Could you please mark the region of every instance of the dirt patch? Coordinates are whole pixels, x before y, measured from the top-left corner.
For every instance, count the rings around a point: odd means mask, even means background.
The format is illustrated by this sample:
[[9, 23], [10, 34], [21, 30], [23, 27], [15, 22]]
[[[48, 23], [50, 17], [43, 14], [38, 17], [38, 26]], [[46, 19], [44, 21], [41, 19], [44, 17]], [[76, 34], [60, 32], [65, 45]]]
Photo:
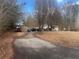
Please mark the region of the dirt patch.
[[13, 55], [13, 54], [12, 50], [13, 52], [12, 47], [12, 43], [14, 39], [13, 33], [7, 33], [1, 36], [3, 37], [0, 37], [0, 59], [11, 59]]
[[71, 47], [79, 47], [79, 32], [44, 32], [41, 34], [37, 33], [35, 36], [44, 40], [48, 41], [52, 43], [56, 44], [60, 45], [59, 44], [64, 46]]

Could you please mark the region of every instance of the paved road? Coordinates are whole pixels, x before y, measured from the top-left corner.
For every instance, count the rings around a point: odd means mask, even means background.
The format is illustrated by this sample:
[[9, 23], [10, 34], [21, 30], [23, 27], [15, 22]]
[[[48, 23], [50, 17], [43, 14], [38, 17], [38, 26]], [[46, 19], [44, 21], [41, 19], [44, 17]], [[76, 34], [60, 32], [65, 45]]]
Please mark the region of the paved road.
[[14, 59], [79, 59], [79, 48], [68, 48], [60, 46], [57, 46], [50, 43], [42, 40], [38, 38], [33, 37], [33, 36], [31, 33], [29, 34], [24, 38], [23, 39], [21, 38], [22, 39], [17, 39], [14, 43], [15, 51], [15, 55]]

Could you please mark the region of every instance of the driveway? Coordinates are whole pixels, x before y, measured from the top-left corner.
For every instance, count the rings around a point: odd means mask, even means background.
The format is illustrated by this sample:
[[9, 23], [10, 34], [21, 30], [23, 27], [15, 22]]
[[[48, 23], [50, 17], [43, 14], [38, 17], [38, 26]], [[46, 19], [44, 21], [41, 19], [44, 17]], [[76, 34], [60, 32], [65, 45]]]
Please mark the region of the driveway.
[[51, 42], [44, 41], [40, 39], [35, 37], [30, 33], [31, 34], [29, 34], [23, 38], [19, 39], [17, 39], [14, 43], [15, 50], [15, 54], [14, 59], [79, 59], [79, 48], [69, 48], [61, 46], [59, 46], [49, 43]]

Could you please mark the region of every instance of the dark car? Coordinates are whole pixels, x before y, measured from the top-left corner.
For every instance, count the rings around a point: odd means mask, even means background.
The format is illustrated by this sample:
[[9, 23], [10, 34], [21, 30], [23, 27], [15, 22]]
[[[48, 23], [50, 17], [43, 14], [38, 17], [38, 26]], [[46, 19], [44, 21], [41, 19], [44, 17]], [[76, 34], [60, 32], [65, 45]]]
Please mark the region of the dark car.
[[38, 30], [35, 28], [30, 28], [32, 29], [28, 29], [27, 32], [34, 32]]
[[27, 29], [27, 32], [31, 32], [31, 29]]
[[31, 31], [34, 32], [38, 30], [36, 28], [32, 28]]

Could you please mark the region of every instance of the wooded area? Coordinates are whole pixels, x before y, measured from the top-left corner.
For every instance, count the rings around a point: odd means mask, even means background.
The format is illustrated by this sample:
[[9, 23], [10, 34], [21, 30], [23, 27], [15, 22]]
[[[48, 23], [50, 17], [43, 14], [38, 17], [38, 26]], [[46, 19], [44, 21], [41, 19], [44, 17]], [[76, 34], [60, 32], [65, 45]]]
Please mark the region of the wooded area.
[[2, 33], [8, 31], [13, 30], [15, 24], [18, 20], [21, 14], [20, 11], [20, 7], [16, 2], [16, 0], [0, 0], [0, 33]]
[[37, 21], [39, 28], [43, 30], [44, 25], [47, 25], [48, 27], [48, 31], [51, 26], [51, 30], [54, 26], [58, 26], [60, 30], [64, 30], [71, 31], [69, 30], [74, 31], [75, 31], [79, 30], [78, 23], [79, 22], [77, 22], [79, 18], [78, 19], [79, 9], [79, 5], [75, 4], [71, 4], [71, 2], [67, 2], [64, 4], [65, 5], [61, 7], [63, 8], [58, 7], [56, 1], [54, 0], [35, 0], [36, 2], [35, 10], [35, 14], [33, 18], [37, 19], [38, 23]]

